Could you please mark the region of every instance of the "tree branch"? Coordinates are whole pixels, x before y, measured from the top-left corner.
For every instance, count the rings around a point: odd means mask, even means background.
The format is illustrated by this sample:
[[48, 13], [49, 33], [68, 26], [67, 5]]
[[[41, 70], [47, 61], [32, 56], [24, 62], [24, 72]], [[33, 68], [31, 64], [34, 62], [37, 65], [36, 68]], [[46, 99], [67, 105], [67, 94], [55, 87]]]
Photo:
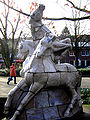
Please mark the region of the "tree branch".
[[[90, 19], [90, 15], [87, 16], [78, 18], [69, 18], [65, 17], [61, 18], [53, 18], [43, 17], [43, 19], [48, 20], [67, 20], [74, 21], [81, 20]], [[18, 10], [12, 7], [1, 1], [0, 2], [4, 4], [8, 7], [15, 11], [27, 16], [29, 16], [31, 15], [24, 12]], [[68, 2], [70, 1], [68, 0], [67, 0]], [[79, 8], [78, 7], [78, 9], [79, 9]]]
[[50, 20], [67, 20], [74, 21], [81, 20], [90, 19], [90, 15], [88, 16], [77, 18], [69, 18], [65, 17], [61, 18], [48, 18], [46, 17], [47, 18], [43, 17], [43, 19]]
[[81, 47], [81, 50], [84, 46], [85, 48], [85, 46], [89, 41], [90, 43], [90, 40], [86, 41]]
[[74, 5], [74, 3], [69, 0], [66, 0], [70, 3], [71, 3], [74, 8], [83, 12], [90, 13], [90, 11], [86, 9], [82, 8], [84, 9], [78, 7]]
[[0, 32], [1, 32], [4, 38], [5, 38], [5, 36], [1, 28], [0, 27]]
[[4, 4], [8, 7], [14, 10], [15, 11], [27, 16], [30, 16], [30, 14], [25, 13], [14, 8], [8, 5], [4, 2], [3, 2], [0, 0], [0, 2]]
[[5, 29], [2, 21], [0, 17], [0, 20], [3, 30]]
[[20, 17], [19, 15], [17, 22], [15, 29], [14, 33], [15, 32], [16, 34], [16, 30], [17, 30], [20, 19]]
[[18, 44], [18, 43], [20, 39], [21, 34], [23, 33], [22, 30], [21, 31], [18, 38], [16, 43], [15, 50], [16, 51]]

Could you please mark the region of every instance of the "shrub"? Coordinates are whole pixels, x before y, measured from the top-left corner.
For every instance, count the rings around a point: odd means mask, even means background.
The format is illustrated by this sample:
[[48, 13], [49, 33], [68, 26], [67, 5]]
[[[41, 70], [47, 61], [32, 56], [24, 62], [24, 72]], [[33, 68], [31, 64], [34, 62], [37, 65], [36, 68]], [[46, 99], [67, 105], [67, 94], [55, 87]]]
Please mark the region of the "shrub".
[[19, 76], [20, 76], [20, 70], [22, 69], [18, 68], [16, 70], [16, 75]]
[[83, 104], [90, 104], [90, 88], [81, 88], [81, 97]]
[[90, 71], [90, 68], [80, 68], [79, 71], [83, 72], [84, 71], [85, 72]]
[[5, 69], [0, 69], [0, 75], [3, 76], [9, 76], [10, 71], [11, 70], [7, 68]]
[[[0, 69], [0, 76], [10, 76], [10, 69], [6, 68], [4, 69]], [[21, 69], [17, 68], [16, 71], [16, 76], [20, 76], [20, 74], [19, 74]]]

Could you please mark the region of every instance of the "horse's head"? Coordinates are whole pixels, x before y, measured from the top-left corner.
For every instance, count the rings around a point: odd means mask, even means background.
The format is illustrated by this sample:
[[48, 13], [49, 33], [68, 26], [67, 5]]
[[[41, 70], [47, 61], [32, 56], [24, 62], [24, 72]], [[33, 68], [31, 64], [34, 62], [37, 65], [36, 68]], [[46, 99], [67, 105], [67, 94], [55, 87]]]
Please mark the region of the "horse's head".
[[34, 46], [33, 42], [30, 41], [30, 40], [27, 40], [19, 42], [18, 49], [18, 53], [17, 57], [22, 59], [27, 55], [32, 55], [32, 54], [34, 50]]
[[42, 4], [40, 4], [38, 8], [35, 10], [31, 16], [30, 22], [31, 24], [34, 20], [36, 22], [41, 21], [43, 14], [43, 10], [44, 12], [45, 6]]

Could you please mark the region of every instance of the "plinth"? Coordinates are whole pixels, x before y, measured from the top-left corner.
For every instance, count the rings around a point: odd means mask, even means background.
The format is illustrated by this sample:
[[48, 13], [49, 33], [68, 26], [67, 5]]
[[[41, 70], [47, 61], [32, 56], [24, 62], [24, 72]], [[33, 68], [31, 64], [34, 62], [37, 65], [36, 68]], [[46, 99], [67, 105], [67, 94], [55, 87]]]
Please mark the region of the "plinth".
[[[44, 88], [37, 93], [32, 99], [25, 107], [21, 113], [17, 118], [17, 120], [58, 120], [65, 119], [64, 114], [64, 113], [70, 102], [71, 98], [70, 91], [69, 92], [68, 88], [62, 87], [63, 88], [59, 87], [51, 87], [47, 88]], [[16, 92], [12, 101], [11, 107], [10, 110], [8, 117], [9, 118], [11, 118], [15, 111], [19, 105], [24, 96], [27, 94], [29, 88], [27, 87], [29, 86], [24, 85], [23, 87]], [[70, 112], [70, 115], [67, 117], [71, 118], [75, 115], [81, 112], [82, 112], [82, 107], [79, 107], [78, 101], [75, 102], [77, 103], [75, 103], [73, 108]]]

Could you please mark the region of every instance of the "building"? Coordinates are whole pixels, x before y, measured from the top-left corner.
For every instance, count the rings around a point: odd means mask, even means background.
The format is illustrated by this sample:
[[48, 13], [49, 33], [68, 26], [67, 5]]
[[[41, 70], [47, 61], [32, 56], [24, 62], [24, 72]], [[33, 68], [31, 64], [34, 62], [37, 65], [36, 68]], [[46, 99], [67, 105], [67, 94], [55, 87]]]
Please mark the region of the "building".
[[[84, 46], [80, 52], [80, 54], [78, 60], [79, 63], [78, 66], [83, 68], [84, 67], [90, 66], [90, 42], [86, 44], [85, 47]], [[75, 56], [73, 51], [67, 52], [69, 53], [65, 56], [66, 57], [61, 60], [59, 59], [60, 53], [60, 51], [56, 52], [55, 54], [56, 58], [55, 56], [55, 63], [61, 64], [59, 63], [66, 63], [64, 62], [69, 63], [75, 66]], [[3, 58], [2, 60], [2, 55], [0, 52], [0, 68], [1, 68], [2, 63], [4, 68], [5, 67], [4, 62]], [[19, 63], [21, 61], [16, 60], [16, 63]], [[90, 37], [89, 35], [88, 39]]]
[[[78, 60], [78, 65], [81, 69], [82, 68], [90, 66], [90, 42], [86, 44], [85, 47], [82, 48], [79, 55]], [[66, 63], [64, 62], [69, 63], [75, 66], [75, 56], [73, 51], [72, 51], [68, 52], [68, 53], [65, 58], [64, 57], [61, 61], [58, 56], [58, 60], [56, 60], [56, 63], [60, 64], [61, 63]], [[59, 51], [57, 55], [56, 53], [56, 56], [59, 55]]]

